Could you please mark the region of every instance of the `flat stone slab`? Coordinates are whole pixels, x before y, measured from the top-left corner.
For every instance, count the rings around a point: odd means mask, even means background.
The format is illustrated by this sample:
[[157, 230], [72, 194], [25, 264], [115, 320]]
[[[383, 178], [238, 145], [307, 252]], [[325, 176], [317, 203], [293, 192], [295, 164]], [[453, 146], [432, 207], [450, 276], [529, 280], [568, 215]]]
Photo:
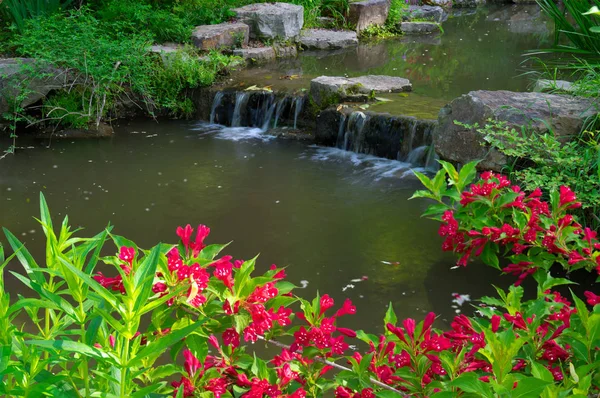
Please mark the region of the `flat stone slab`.
[[275, 59], [276, 55], [275, 50], [271, 47], [261, 47], [257, 48], [253, 48], [237, 49], [233, 51], [233, 55], [239, 56], [243, 58], [244, 60], [256, 63], [266, 62]]
[[364, 1], [351, 2], [349, 6], [349, 15], [348, 20], [351, 24], [356, 26], [356, 31], [360, 32], [368, 27], [372, 25], [380, 26], [385, 24], [389, 13], [390, 5], [389, 0], [362, 0]]
[[319, 107], [323, 107], [341, 102], [348, 98], [358, 95], [369, 95], [373, 92], [378, 93], [403, 92], [412, 90], [412, 86], [409, 80], [404, 78], [391, 76], [375, 75], [364, 76], [352, 78], [333, 76], [321, 76], [312, 80], [310, 86], [310, 93], [313, 100]]
[[283, 45], [275, 44], [274, 47], [273, 47], [277, 58], [293, 58], [297, 57], [298, 53], [298, 51], [296, 45]]
[[221, 23], [223, 24], [197, 26], [192, 33], [192, 41], [195, 46], [201, 50], [209, 50], [228, 47], [240, 47], [248, 44], [249, 36], [249, 26], [243, 23]]
[[538, 92], [543, 92], [560, 91], [570, 93], [574, 91], [573, 83], [568, 81], [560, 80], [538, 79], [534, 87], [533, 91]]
[[457, 8], [472, 8], [484, 5], [486, 4], [486, 0], [453, 0], [452, 3], [452, 7]]
[[318, 29], [309, 29], [302, 31], [299, 42], [303, 48], [310, 49], [328, 50], [333, 49], [339, 49], [358, 45], [358, 38], [356, 32], [352, 31], [342, 31]]
[[430, 21], [437, 23], [440, 23], [444, 21], [448, 18], [448, 13], [444, 11], [443, 7], [437, 6], [426, 6], [409, 6], [408, 14], [406, 17], [406, 21], [411, 21], [415, 19]]
[[399, 24], [399, 28], [403, 33], [408, 34], [429, 34], [436, 33], [440, 32], [440, 28], [437, 23], [429, 22], [403, 22]]
[[478, 124], [483, 127], [490, 118], [506, 122], [508, 126], [519, 129], [523, 126], [534, 132], [542, 133], [547, 132], [550, 125], [556, 137], [566, 140], [580, 132], [587, 118], [595, 116], [598, 111], [598, 104], [592, 99], [562, 95], [526, 92], [494, 91], [473, 91], [455, 99], [441, 110], [438, 117], [438, 128], [434, 135], [435, 149], [441, 158], [464, 164], [475, 159], [482, 160], [477, 167], [481, 170], [490, 170], [501, 171], [507, 160], [502, 154], [486, 145], [480, 134], [474, 129], [469, 129], [454, 123], [456, 121], [469, 125]]
[[304, 9], [302, 6], [286, 3], [257, 3], [238, 8], [232, 10], [240, 20], [250, 26], [250, 35], [252, 38], [281, 39], [285, 40], [294, 39], [298, 37], [303, 26], [304, 20]]

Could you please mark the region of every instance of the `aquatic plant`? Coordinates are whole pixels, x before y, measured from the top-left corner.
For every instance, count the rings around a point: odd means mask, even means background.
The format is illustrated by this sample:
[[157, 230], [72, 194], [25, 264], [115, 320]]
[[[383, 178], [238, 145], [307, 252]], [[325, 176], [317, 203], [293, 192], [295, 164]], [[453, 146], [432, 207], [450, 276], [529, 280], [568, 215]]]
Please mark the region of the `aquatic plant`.
[[[45, 262], [38, 262], [12, 233], [4, 231], [13, 253], [5, 260], [1, 247], [0, 303], [1, 393], [13, 396], [205, 397], [317, 397], [332, 392], [337, 397], [455, 396], [459, 394], [486, 396], [548, 396], [597, 393], [600, 382], [597, 370], [600, 329], [600, 297], [591, 292], [584, 293], [592, 311], [573, 294], [572, 302], [551, 289], [570, 281], [551, 277], [545, 268], [549, 254], [559, 260], [568, 253], [570, 264], [581, 268], [600, 258], [600, 244], [592, 230], [579, 233], [567, 213], [579, 203], [566, 187], [549, 204], [540, 201], [537, 193], [522, 195], [503, 177], [488, 173], [461, 196], [474, 174], [475, 164], [467, 164], [459, 173], [446, 163], [434, 179], [419, 175], [429, 191], [416, 193], [416, 197], [430, 197], [441, 201], [426, 213], [443, 221], [440, 233], [449, 239], [444, 246], [493, 260], [494, 247], [519, 244], [520, 232], [493, 229], [504, 213], [536, 216], [533, 224], [557, 235], [550, 245], [547, 238], [520, 251], [532, 257], [539, 286], [535, 299], [523, 300], [523, 286], [512, 286], [507, 293], [498, 288], [499, 298], [482, 298], [477, 317], [456, 316], [446, 332], [433, 328], [437, 316], [430, 312], [421, 323], [413, 319], [398, 321], [391, 304], [384, 318], [385, 332], [380, 336], [344, 328], [339, 321], [357, 312], [349, 298], [339, 305], [326, 293], [309, 301], [293, 294], [294, 285], [286, 281], [285, 269], [273, 265], [262, 275], [254, 275], [257, 257], [243, 262], [221, 253], [228, 245], [208, 244], [210, 229], [202, 224], [195, 229], [188, 225], [175, 230], [180, 242], [143, 249], [130, 240], [113, 233], [111, 227], [90, 238], [75, 237], [66, 217], [58, 229], [54, 225], [42, 194], [40, 224], [47, 238]], [[31, 290], [33, 296], [12, 300], [5, 288], [4, 269], [15, 258], [23, 267], [24, 273], [10, 273]], [[275, 355], [248, 348], [248, 343], [260, 342], [281, 350]], [[490, 248], [480, 251], [475, 239], [485, 239]], [[113, 243], [116, 254], [103, 257], [109, 243]], [[359, 351], [350, 350], [350, 343], [365, 342]], [[183, 366], [176, 360], [183, 355]]]

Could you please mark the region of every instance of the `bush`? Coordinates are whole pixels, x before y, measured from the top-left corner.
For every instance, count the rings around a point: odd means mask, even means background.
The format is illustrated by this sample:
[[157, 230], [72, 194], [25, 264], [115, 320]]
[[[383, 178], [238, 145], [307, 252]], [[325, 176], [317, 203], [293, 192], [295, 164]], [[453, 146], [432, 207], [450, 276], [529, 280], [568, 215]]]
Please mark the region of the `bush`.
[[14, 24], [20, 32], [24, 32], [28, 20], [41, 17], [45, 17], [66, 9], [73, 3], [73, 0], [5, 0], [0, 3], [0, 16], [6, 20]]
[[541, 134], [530, 131], [524, 127], [519, 130], [509, 127], [503, 122], [489, 120], [486, 126], [476, 129], [490, 145], [509, 157], [511, 164], [509, 168], [510, 175], [521, 183], [526, 190], [532, 191], [538, 187], [547, 192], [555, 191], [562, 185], [570, 186], [583, 204], [582, 208], [579, 212], [583, 222], [589, 225], [600, 225], [600, 221], [597, 217], [600, 211], [600, 145], [597, 131], [586, 131], [578, 138], [573, 141], [565, 143], [560, 143], [551, 131]]
[[[210, 231], [206, 226], [178, 228], [179, 244], [159, 244], [147, 251], [133, 242], [112, 232], [111, 227], [90, 238], [75, 238], [66, 218], [58, 230], [54, 228], [46, 202], [41, 195], [41, 225], [47, 239], [46, 261], [37, 263], [21, 242], [5, 229], [5, 234], [14, 253], [6, 261], [0, 245], [0, 271], [14, 258], [22, 265], [26, 274], [13, 274], [36, 295], [12, 301], [4, 288], [4, 274], [0, 274], [0, 321], [3, 364], [0, 393], [18, 397], [34, 392], [54, 396], [145, 396], [150, 390], [155, 397], [229, 396], [302, 398], [334, 395], [338, 397], [394, 397], [404, 394], [417, 397], [482, 396], [544, 397], [597, 394], [599, 390], [600, 297], [591, 292], [584, 293], [592, 311], [574, 294], [571, 301], [551, 289], [571, 281], [552, 277], [547, 270], [555, 260], [566, 266], [600, 269], [600, 243], [595, 232], [579, 227], [567, 212], [581, 204], [566, 186], [551, 195], [551, 203], [542, 202], [538, 191], [525, 195], [502, 176], [485, 173], [482, 180], [462, 192], [475, 177], [475, 163], [466, 164], [460, 173], [446, 162], [433, 179], [416, 173], [429, 191], [419, 191], [414, 196], [431, 198], [439, 202], [425, 213], [442, 221], [439, 233], [447, 239], [442, 248], [480, 257], [495, 266], [500, 247], [519, 252], [515, 256], [529, 260], [509, 267], [507, 272], [534, 276], [539, 284], [535, 299], [525, 300], [521, 285], [498, 291], [499, 298], [484, 297], [477, 317], [456, 316], [449, 331], [434, 330], [435, 314], [429, 313], [421, 323], [409, 318], [399, 322], [390, 304], [384, 319], [385, 333], [379, 336], [340, 327], [338, 320], [357, 311], [348, 298], [340, 307], [326, 294], [309, 301], [292, 294], [294, 286], [285, 280], [285, 270], [273, 265], [264, 275], [254, 276], [256, 258], [244, 262], [219, 254], [227, 245], [205, 244]], [[246, 343], [259, 341], [282, 349], [268, 361], [246, 351]], [[349, 344], [356, 338], [368, 344], [365, 352], [349, 352]], [[115, 245], [115, 256], [99, 257], [108, 241]], [[291, 346], [277, 340], [288, 337]], [[183, 367], [175, 360], [183, 354]]]

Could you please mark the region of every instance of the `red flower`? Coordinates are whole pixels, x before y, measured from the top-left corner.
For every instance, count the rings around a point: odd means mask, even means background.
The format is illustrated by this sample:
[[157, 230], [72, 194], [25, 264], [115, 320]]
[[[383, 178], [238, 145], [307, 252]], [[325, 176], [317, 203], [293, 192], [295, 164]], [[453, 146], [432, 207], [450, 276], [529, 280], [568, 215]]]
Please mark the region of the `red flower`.
[[587, 303], [592, 306], [594, 306], [600, 304], [600, 296], [599, 296], [595, 294], [590, 291], [585, 291], [584, 294], [587, 300]]
[[353, 304], [352, 306], [352, 302], [350, 299], [346, 299], [342, 306], [334, 315], [334, 317], [337, 317], [342, 316], [348, 314], [352, 315], [356, 313], [356, 308]]
[[498, 315], [493, 315], [491, 319], [492, 332], [496, 333], [498, 331], [501, 320], [501, 317]]
[[208, 391], [210, 391], [214, 394], [215, 398], [219, 398], [224, 394], [227, 392], [227, 386], [228, 384], [226, 379], [222, 378], [218, 378], [214, 379], [211, 379], [208, 383], [208, 385], [204, 388]]
[[175, 388], [175, 389], [173, 393], [173, 397], [176, 398], [180, 389], [180, 386], [183, 386], [183, 396], [186, 397], [190, 397], [194, 396], [194, 387], [189, 379], [185, 377], [182, 377], [180, 382], [175, 381], [170, 384]]
[[344, 336], [339, 336], [335, 338], [331, 338], [329, 344], [331, 348], [331, 352], [334, 354], [339, 355], [343, 355], [345, 351], [349, 348], [349, 346], [344, 340]]
[[513, 324], [513, 328], [516, 329], [527, 330], [527, 326], [520, 312], [518, 312], [513, 316], [511, 316], [511, 315], [507, 313], [503, 314], [503, 315], [505, 319]]
[[320, 298], [320, 313], [322, 314], [328, 309], [334, 306], [334, 301], [327, 293]]
[[131, 266], [132, 263], [135, 256], [135, 249], [133, 248], [129, 248], [124, 246], [120, 248], [119, 259], [126, 262]]
[[233, 346], [231, 347], [236, 348], [239, 346], [240, 342], [240, 336], [236, 331], [236, 330], [232, 328], [229, 328], [224, 331], [222, 335], [223, 343], [226, 346]]
[[201, 366], [199, 361], [188, 348], [183, 350], [184, 360], [184, 368], [190, 378], [193, 378], [196, 373]]
[[567, 208], [570, 209], [577, 208], [581, 207], [581, 203], [576, 201], [576, 196], [574, 192], [569, 188], [565, 186], [561, 186], [559, 189], [559, 206], [561, 207], [568, 204]]

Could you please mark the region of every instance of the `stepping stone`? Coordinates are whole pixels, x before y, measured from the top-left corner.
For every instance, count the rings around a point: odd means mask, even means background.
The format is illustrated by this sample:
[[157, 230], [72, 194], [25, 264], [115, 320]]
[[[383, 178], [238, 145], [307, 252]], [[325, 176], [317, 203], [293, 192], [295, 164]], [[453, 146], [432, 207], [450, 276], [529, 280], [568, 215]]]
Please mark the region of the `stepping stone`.
[[293, 58], [297, 57], [298, 53], [298, 51], [296, 45], [286, 45], [276, 44], [274, 45], [274, 49], [277, 58]]
[[358, 96], [363, 97], [368, 97], [372, 92], [377, 93], [403, 92], [412, 90], [410, 80], [398, 77], [379, 75], [368, 75], [365, 76], [350, 78], [335, 76], [322, 76], [312, 80], [310, 86], [310, 94], [312, 99], [319, 107], [323, 108], [343, 101], [346, 99]]
[[209, 50], [227, 47], [240, 47], [248, 44], [249, 36], [249, 26], [243, 23], [221, 23], [223, 24], [211, 25], [204, 25], [196, 27], [192, 34], [192, 41], [195, 46], [201, 50]]
[[299, 42], [303, 48], [310, 49], [326, 50], [350, 47], [358, 45], [358, 38], [356, 32], [352, 31], [341, 31], [318, 29], [308, 29], [303, 31], [302, 31]]
[[442, 7], [438, 6], [409, 6], [409, 14], [406, 19], [406, 21], [411, 21], [415, 19], [430, 21], [438, 23], [445, 21], [448, 17], [448, 13], [446, 13]]
[[238, 19], [250, 26], [250, 36], [254, 38], [287, 40], [294, 39], [298, 37], [303, 26], [304, 20], [304, 9], [302, 6], [286, 3], [260, 3], [252, 4], [232, 10], [236, 15]]
[[401, 31], [406, 34], [429, 34], [436, 33], [440, 32], [440, 28], [438, 24], [431, 22], [403, 22], [398, 25]]
[[271, 47], [262, 47], [258, 48], [253, 48], [237, 49], [233, 51], [233, 55], [239, 56], [248, 61], [255, 63], [267, 62], [276, 58], [275, 50]]
[[356, 26], [356, 30], [359, 34], [363, 30], [372, 25], [377, 25], [379, 26], [384, 25], [387, 19], [390, 7], [390, 3], [389, 0], [362, 0], [364, 1], [352, 2], [349, 6], [349, 21], [351, 24]]

